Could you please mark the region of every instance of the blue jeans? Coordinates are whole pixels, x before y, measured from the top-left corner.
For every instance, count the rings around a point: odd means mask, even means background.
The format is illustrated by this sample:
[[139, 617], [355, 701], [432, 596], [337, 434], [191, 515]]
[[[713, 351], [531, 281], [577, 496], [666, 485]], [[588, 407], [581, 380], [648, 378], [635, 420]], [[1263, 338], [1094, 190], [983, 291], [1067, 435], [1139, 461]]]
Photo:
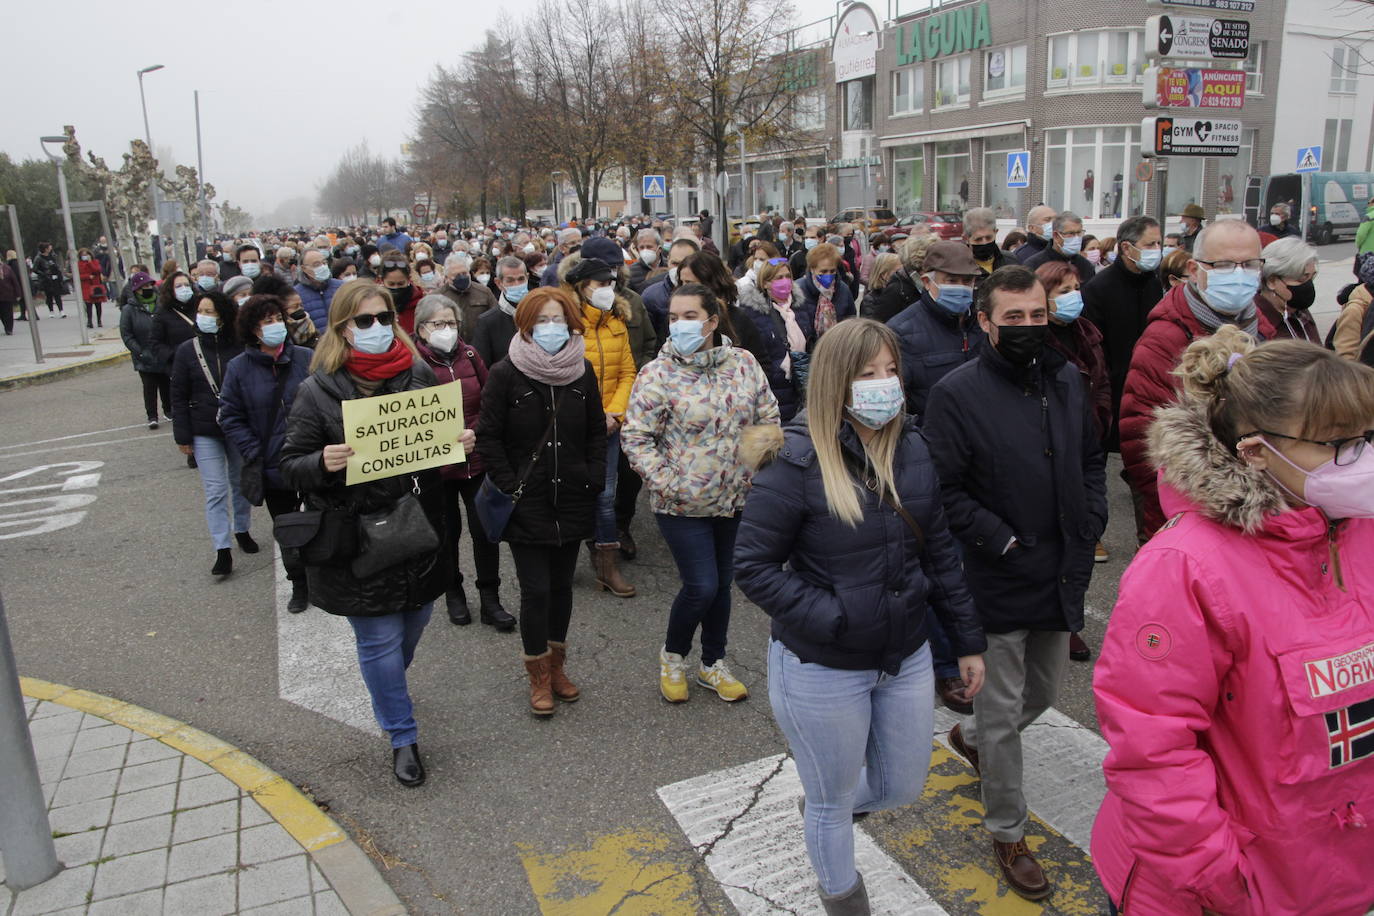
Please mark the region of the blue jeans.
[[910, 804], [920, 796], [928, 771], [933, 741], [933, 679], [929, 649], [926, 645], [904, 660], [896, 677], [877, 670], [844, 670], [803, 662], [780, 642], [770, 639], [768, 684], [771, 707], [793, 754], [806, 797], [805, 836], [807, 851], [823, 892], [830, 894], [844, 893], [856, 884], [852, 817], [855, 812], [870, 812]]
[[[241, 457], [233, 445], [224, 439], [196, 435], [193, 439], [193, 452], [201, 479], [205, 498], [205, 511], [208, 529], [217, 550], [232, 547], [232, 534], [250, 531], [251, 504], [240, 494]], [[230, 513], [232, 499], [232, 528]]]
[[604, 488], [597, 499], [595, 527], [595, 542], [599, 545], [615, 545], [619, 543], [615, 509], [616, 486], [618, 477], [620, 446], [620, 434], [618, 430], [606, 439], [606, 467]]
[[390, 737], [392, 747], [397, 748], [416, 743], [418, 732], [408, 691], [406, 674], [421, 636], [431, 617], [433, 601], [412, 610], [379, 616], [363, 617], [351, 616], [347, 618], [354, 631], [361, 674], [368, 689], [377, 723]]
[[702, 665], [708, 667], [724, 656], [731, 610], [731, 585], [733, 577], [733, 552], [741, 517], [691, 517], [655, 514], [659, 529], [678, 567], [682, 585], [671, 607], [665, 642], [665, 650], [685, 656], [690, 654], [695, 633], [701, 628]]

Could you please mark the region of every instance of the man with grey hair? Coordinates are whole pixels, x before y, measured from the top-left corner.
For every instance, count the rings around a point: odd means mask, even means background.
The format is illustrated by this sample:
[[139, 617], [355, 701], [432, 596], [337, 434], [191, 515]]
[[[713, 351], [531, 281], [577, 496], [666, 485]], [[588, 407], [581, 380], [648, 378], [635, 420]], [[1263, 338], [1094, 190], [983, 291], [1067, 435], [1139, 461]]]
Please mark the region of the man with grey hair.
[[445, 265], [449, 257], [453, 252], [446, 229], [441, 226], [433, 232], [432, 239], [433, 260], [440, 266]]
[[1003, 252], [996, 242], [997, 230], [996, 215], [992, 209], [985, 207], [977, 207], [966, 210], [962, 216], [963, 240], [969, 246], [978, 265], [988, 275], [1000, 267], [1013, 262], [1010, 256]]
[[1291, 223], [1292, 212], [1288, 204], [1283, 202], [1278, 202], [1271, 208], [1269, 218], [1269, 226], [1264, 230], [1279, 238], [1292, 237], [1300, 238], [1301, 234], [1299, 228]]
[[1260, 295], [1256, 302], [1258, 307], [1274, 326], [1278, 337], [1305, 340], [1320, 346], [1323, 342], [1309, 310], [1315, 300], [1314, 280], [1318, 269], [1318, 251], [1297, 236], [1287, 236], [1272, 242], [1263, 249], [1264, 264], [1261, 275]]
[[520, 259], [509, 255], [499, 259], [496, 264], [496, 282], [501, 291], [496, 308], [489, 309], [478, 318], [471, 342], [487, 366], [493, 366], [507, 355], [509, 344], [515, 333], [514, 314], [519, 303], [529, 291], [529, 278], [526, 264]]
[[220, 276], [219, 263], [212, 259], [207, 258], [197, 262], [190, 272], [193, 282], [198, 290], [209, 291], [217, 289], [220, 285]]
[[583, 236], [581, 230], [574, 228], [559, 230], [556, 246], [549, 256], [549, 263], [540, 279], [540, 286], [557, 286], [559, 281], [557, 269], [564, 256], [571, 252], [580, 250]]
[[629, 266], [629, 288], [640, 295], [649, 281], [652, 272], [664, 266], [664, 261], [661, 238], [658, 232], [651, 228], [641, 228], [634, 237], [633, 250], [635, 261]]
[[777, 237], [775, 244], [781, 256], [789, 258], [795, 253], [804, 249], [800, 240], [796, 235], [794, 222], [784, 221], [779, 224]]
[[1043, 203], [1029, 209], [1024, 230], [1028, 240], [1013, 252], [1013, 257], [1023, 264], [1049, 247], [1053, 237], [1053, 221], [1058, 212], [1053, 208]]
[[1148, 323], [1134, 349], [1122, 396], [1119, 419], [1120, 444], [1125, 476], [1136, 504], [1137, 538], [1142, 545], [1165, 521], [1158, 497], [1156, 470], [1147, 453], [1147, 434], [1156, 408], [1176, 401], [1178, 385], [1173, 373], [1185, 348], [1194, 340], [1211, 335], [1224, 324], [1233, 324], [1260, 341], [1273, 339], [1277, 331], [1256, 305], [1263, 265], [1260, 238], [1257, 231], [1241, 220], [1217, 220], [1198, 234], [1187, 268], [1187, 281], [1169, 291], [1150, 314]]
[[335, 294], [343, 285], [343, 281], [333, 278], [329, 265], [320, 249], [311, 247], [305, 252], [294, 289], [300, 297], [302, 306], [306, 311], [321, 335], [328, 329], [328, 312]]
[[467, 253], [454, 253], [446, 259], [444, 266], [444, 284], [437, 292], [451, 301], [460, 324], [459, 333], [462, 340], [469, 342], [473, 340], [480, 317], [496, 306], [496, 298], [486, 286], [473, 281], [470, 271], [472, 262]]
[[1081, 283], [1086, 284], [1096, 275], [1095, 266], [1081, 255], [1084, 232], [1082, 220], [1075, 212], [1066, 210], [1057, 214], [1051, 222], [1052, 234], [1050, 242], [1046, 248], [1021, 263], [1033, 271], [1043, 264], [1057, 261], [1070, 263], [1078, 274]]

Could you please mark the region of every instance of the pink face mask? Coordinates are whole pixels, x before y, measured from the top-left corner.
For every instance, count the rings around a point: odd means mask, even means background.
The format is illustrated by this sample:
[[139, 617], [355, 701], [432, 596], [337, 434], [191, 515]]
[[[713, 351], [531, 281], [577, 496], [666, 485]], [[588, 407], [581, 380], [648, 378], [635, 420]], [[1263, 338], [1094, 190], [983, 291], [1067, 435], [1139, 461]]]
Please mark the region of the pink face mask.
[[[1280, 488], [1299, 501], [1322, 510], [1329, 519], [1374, 518], [1374, 449], [1366, 447], [1352, 464], [1337, 467], [1333, 459], [1311, 471], [1302, 469], [1261, 437], [1272, 453], [1306, 478], [1303, 493], [1300, 497], [1279, 483]], [[1271, 479], [1278, 483], [1271, 473]]]
[[1100, 264], [1101, 252], [1096, 249], [1092, 249], [1083, 253], [1083, 256], [1091, 263], [1095, 265]]
[[781, 301], [791, 299], [793, 286], [791, 278], [781, 277], [771, 281], [769, 288], [773, 297]]

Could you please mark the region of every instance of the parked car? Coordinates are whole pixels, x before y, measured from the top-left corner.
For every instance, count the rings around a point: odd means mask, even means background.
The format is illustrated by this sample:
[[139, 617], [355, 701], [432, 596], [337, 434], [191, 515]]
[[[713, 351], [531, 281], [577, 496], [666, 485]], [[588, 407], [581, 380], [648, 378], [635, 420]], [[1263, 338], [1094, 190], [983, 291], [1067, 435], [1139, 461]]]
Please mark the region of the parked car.
[[942, 239], [960, 239], [963, 234], [962, 215], [956, 212], [920, 211], [904, 217], [893, 225], [887, 227], [882, 231], [891, 239], [910, 236], [911, 225], [921, 222], [927, 223], [935, 235]]
[[831, 218], [830, 222], [837, 225], [841, 223], [853, 223], [865, 219], [871, 227], [877, 228], [891, 226], [897, 222], [896, 215], [892, 210], [885, 208], [847, 208], [840, 211]]
[[741, 238], [740, 231], [741, 222], [752, 234], [756, 235], [761, 224], [761, 216], [757, 215], [742, 218], [731, 218], [729, 221], [730, 232], [729, 233], [729, 243], [733, 245], [736, 242]]

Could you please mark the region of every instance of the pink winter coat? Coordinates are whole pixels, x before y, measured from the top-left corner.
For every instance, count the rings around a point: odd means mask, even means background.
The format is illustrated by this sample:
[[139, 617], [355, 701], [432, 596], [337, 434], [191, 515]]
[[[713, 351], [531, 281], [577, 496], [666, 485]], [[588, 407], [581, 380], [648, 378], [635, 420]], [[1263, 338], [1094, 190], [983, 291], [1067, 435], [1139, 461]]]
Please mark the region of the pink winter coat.
[[1290, 509], [1269, 479], [1243, 465], [1212, 436], [1200, 409], [1186, 405], [1160, 409], [1150, 438], [1167, 524], [1138, 554], [1123, 578], [1094, 680], [1099, 722], [1111, 749], [1103, 765], [1108, 791], [1093, 829], [1092, 858], [1105, 887], [1127, 916], [1199, 913], [1204, 907], [1222, 914], [1357, 916], [1374, 904], [1374, 562], [1374, 520], [1350, 520], [1331, 525], [1316, 508]]

